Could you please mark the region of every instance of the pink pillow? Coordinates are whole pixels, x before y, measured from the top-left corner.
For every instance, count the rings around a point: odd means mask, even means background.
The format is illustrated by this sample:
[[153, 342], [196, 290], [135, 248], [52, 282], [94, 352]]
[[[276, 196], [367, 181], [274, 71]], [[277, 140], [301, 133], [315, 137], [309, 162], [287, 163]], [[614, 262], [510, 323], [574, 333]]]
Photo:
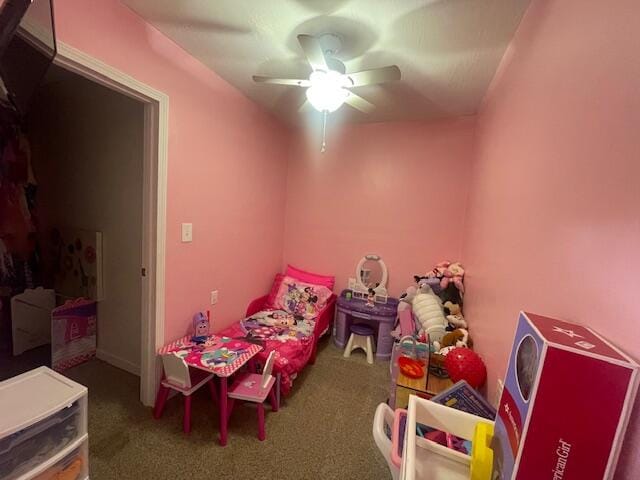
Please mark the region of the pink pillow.
[[275, 304], [278, 292], [282, 283], [283, 279], [285, 275], [278, 272], [275, 276], [270, 292], [266, 301], [265, 308], [275, 308]]
[[309, 284], [326, 286], [328, 289], [333, 290], [335, 283], [335, 277], [333, 276], [322, 275], [309, 272], [299, 269], [288, 264], [285, 273], [285, 275], [301, 281], [309, 283]]
[[275, 308], [284, 310], [294, 315], [308, 319], [313, 319], [325, 307], [327, 300], [331, 297], [332, 293], [326, 286], [307, 283], [288, 276], [286, 276], [282, 279], [275, 303]]

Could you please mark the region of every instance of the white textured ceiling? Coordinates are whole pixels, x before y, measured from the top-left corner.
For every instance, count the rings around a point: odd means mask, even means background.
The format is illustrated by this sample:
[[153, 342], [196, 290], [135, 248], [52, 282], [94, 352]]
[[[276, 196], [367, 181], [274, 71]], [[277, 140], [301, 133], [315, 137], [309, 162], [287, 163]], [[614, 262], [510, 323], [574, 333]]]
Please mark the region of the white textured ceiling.
[[345, 63], [349, 72], [395, 64], [402, 70], [402, 80], [391, 84], [360, 87], [353, 90], [377, 106], [375, 113], [363, 114], [343, 105], [340, 113], [349, 121], [376, 121], [443, 118], [475, 113], [530, 0], [126, 0], [125, 4], [249, 97], [287, 121], [295, 121], [300, 114], [297, 109], [304, 101], [304, 89], [275, 85], [254, 84], [251, 77], [255, 74], [283, 77], [309, 78], [310, 69], [296, 40], [296, 35], [302, 33], [315, 35], [327, 32], [336, 33], [343, 38], [343, 47], [337, 57]]

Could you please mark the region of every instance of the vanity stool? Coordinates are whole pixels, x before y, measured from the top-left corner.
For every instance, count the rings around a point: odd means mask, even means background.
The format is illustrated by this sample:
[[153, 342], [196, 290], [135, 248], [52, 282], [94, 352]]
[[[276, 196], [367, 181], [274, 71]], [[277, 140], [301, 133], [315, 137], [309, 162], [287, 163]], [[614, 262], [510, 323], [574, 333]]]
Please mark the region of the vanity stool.
[[344, 357], [350, 357], [352, 351], [358, 348], [362, 349], [366, 354], [368, 364], [373, 364], [373, 343], [372, 341], [374, 332], [373, 328], [368, 325], [360, 324], [352, 324], [350, 327], [351, 334], [344, 352]]

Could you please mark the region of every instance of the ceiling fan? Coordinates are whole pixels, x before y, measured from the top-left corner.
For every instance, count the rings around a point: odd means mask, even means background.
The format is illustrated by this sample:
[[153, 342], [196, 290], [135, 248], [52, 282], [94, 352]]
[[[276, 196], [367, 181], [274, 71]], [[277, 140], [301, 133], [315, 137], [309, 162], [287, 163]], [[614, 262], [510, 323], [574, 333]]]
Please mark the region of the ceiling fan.
[[307, 100], [316, 110], [323, 113], [323, 134], [322, 153], [326, 149], [325, 135], [327, 115], [346, 104], [364, 113], [369, 113], [376, 109], [374, 105], [365, 99], [351, 91], [352, 88], [389, 82], [399, 80], [401, 76], [400, 69], [395, 65], [346, 74], [345, 65], [334, 56], [341, 49], [341, 40], [337, 35], [329, 33], [319, 37], [303, 34], [296, 36], [313, 71], [308, 79], [275, 78], [264, 76], [254, 75], [253, 80], [258, 83], [277, 84], [305, 88]]

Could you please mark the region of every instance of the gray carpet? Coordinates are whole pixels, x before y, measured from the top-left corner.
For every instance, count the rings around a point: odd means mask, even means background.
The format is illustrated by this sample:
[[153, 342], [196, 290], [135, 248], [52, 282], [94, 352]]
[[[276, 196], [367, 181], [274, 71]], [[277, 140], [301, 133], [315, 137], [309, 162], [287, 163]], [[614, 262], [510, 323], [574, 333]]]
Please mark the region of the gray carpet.
[[372, 421], [376, 406], [387, 399], [389, 378], [387, 362], [377, 362], [372, 366], [367, 364], [362, 353], [355, 352], [350, 359], [344, 359], [341, 352], [326, 338], [321, 341], [316, 364], [308, 366], [295, 383], [294, 390], [284, 401], [281, 409], [273, 414], [267, 407], [266, 420], [266, 441], [257, 440], [257, 416], [255, 408], [245, 404], [236, 407], [230, 420], [228, 446], [220, 447], [217, 442], [218, 414], [205, 387], [195, 394], [192, 410], [192, 432], [188, 437], [182, 433], [182, 402], [179, 396], [169, 400], [163, 417], [157, 421], [152, 418], [151, 409], [139, 404], [139, 378], [96, 360], [67, 371], [68, 376], [89, 387], [90, 476], [92, 480], [113, 479], [271, 479], [283, 480], [290, 479], [390, 479], [389, 471], [372, 438]]

